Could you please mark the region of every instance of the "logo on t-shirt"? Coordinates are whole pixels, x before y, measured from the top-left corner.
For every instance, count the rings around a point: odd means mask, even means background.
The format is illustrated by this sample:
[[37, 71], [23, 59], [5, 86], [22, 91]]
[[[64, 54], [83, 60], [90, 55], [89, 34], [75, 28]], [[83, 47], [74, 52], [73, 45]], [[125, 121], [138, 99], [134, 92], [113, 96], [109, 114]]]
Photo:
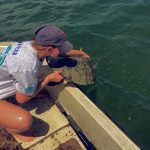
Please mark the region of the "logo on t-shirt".
[[18, 52], [23, 43], [18, 43], [17, 47], [16, 47], [12, 53], [12, 55], [17, 55]]
[[33, 93], [35, 91], [36, 87], [34, 84], [31, 84], [25, 89], [27, 93]]
[[0, 66], [3, 64], [8, 54], [12, 47], [12, 45], [9, 45], [9, 46], [3, 49], [0, 53]]

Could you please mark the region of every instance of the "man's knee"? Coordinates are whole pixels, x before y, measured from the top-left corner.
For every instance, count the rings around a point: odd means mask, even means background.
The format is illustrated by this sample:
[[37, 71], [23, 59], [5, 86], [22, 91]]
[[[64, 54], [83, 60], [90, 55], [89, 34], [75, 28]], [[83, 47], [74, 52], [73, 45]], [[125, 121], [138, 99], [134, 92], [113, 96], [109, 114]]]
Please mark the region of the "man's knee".
[[33, 119], [29, 112], [25, 111], [23, 112], [18, 116], [17, 117], [17, 122], [18, 130], [25, 131], [29, 129], [30, 129], [30, 128], [32, 124]]

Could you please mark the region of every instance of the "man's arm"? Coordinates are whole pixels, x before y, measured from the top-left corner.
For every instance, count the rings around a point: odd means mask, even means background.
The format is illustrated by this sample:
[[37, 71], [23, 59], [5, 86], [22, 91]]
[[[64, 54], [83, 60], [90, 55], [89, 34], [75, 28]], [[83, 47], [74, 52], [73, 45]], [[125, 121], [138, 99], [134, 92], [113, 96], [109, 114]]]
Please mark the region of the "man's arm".
[[19, 92], [16, 92], [16, 100], [20, 103], [24, 103], [28, 101], [32, 98], [36, 96], [50, 81], [57, 82], [59, 82], [63, 80], [63, 77], [59, 74], [63, 71], [59, 71], [55, 72], [51, 74], [50, 74], [47, 76], [46, 77], [41, 83], [40, 82], [36, 90], [32, 96], [28, 96], [23, 94]]
[[90, 56], [83, 51], [81, 50], [77, 50], [73, 49], [66, 53], [67, 56], [81, 56], [85, 58], [90, 59]]

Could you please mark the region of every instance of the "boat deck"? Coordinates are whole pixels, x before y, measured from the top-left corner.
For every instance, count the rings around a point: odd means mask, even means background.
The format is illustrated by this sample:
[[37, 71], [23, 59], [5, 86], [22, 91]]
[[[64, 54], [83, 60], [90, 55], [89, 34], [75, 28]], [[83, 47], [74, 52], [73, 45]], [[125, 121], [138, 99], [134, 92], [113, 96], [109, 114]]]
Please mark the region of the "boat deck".
[[[85, 148], [72, 128], [69, 124], [68, 120], [66, 118], [60, 111], [54, 102], [54, 101], [49, 98], [38, 98], [30, 101], [23, 106], [25, 109], [29, 110], [32, 115], [34, 118], [33, 127], [32, 125], [31, 133], [29, 133], [36, 137], [35, 138], [33, 141], [29, 142], [23, 142], [16, 138], [19, 144], [20, 143], [23, 148], [23, 149], [40, 150], [42, 149], [47, 150], [57, 150], [65, 144], [65, 146], [74, 146], [73, 144], [74, 142], [78, 143], [78, 148], [79, 146], [81, 150], [84, 150]], [[69, 141], [68, 143], [67, 145], [67, 141]]]

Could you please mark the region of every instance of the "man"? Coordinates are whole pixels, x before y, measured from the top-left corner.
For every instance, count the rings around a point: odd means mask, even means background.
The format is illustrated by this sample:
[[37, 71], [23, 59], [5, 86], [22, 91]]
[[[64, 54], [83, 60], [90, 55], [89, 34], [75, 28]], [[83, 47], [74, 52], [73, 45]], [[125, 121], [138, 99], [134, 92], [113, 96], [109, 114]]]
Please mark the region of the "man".
[[42, 61], [45, 57], [50, 56], [55, 58], [59, 55], [77, 56], [79, 55], [84, 57], [89, 59], [89, 57], [85, 52], [73, 49], [73, 45], [68, 41], [65, 34], [61, 29], [54, 25], [46, 25], [41, 27], [36, 30], [34, 40], [28, 42], [14, 43], [3, 49], [0, 54], [0, 126], [6, 127], [7, 131], [21, 139], [25, 141], [29, 141], [33, 139], [33, 137], [25, 135], [26, 131], [28, 131], [32, 124], [32, 117], [29, 112], [21, 107], [14, 104], [8, 102], [6, 99], [11, 96], [15, 96], [17, 102], [22, 104], [28, 101], [34, 97], [51, 81], [55, 82], [59, 82], [64, 79], [61, 75], [61, 71], [55, 72], [46, 76], [42, 82], [38, 83], [38, 73], [42, 63]]

